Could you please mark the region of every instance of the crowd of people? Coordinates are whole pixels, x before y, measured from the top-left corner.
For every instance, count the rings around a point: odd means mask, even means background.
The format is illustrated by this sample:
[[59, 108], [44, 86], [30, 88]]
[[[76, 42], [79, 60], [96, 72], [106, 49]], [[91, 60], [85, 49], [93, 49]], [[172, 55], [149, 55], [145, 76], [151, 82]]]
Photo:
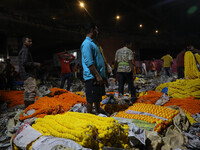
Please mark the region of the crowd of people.
[[[124, 93], [124, 87], [125, 83], [128, 83], [128, 91], [131, 96], [130, 100], [134, 102], [137, 98], [136, 97], [136, 90], [134, 86], [134, 80], [138, 72], [134, 62], [134, 57], [135, 53], [132, 47], [132, 42], [128, 40], [124, 41], [124, 46], [116, 51], [115, 58], [111, 66], [107, 62], [105, 57], [103, 53], [103, 49], [98, 42], [98, 35], [99, 31], [97, 25], [91, 23], [86, 26], [86, 37], [82, 44], [81, 43], [82, 65], [78, 64], [72, 63], [75, 58], [74, 56], [66, 51], [58, 53], [59, 58], [61, 63], [61, 81], [60, 88], [64, 88], [65, 82], [67, 80], [66, 90], [70, 91], [73, 76], [80, 79], [84, 81], [85, 85], [87, 104], [87, 112], [91, 113], [93, 104], [94, 104], [97, 115], [100, 111], [100, 103], [102, 100], [102, 96], [105, 95], [105, 86], [108, 86], [107, 79], [108, 77], [112, 76], [116, 78], [118, 82], [118, 87], [119, 97], [123, 97]], [[32, 39], [29, 37], [24, 37], [22, 40], [23, 45], [20, 51], [18, 56], [19, 62], [19, 71], [20, 77], [23, 82], [24, 92], [24, 101], [25, 107], [28, 107], [29, 105], [34, 103], [37, 89], [36, 76], [36, 72], [38, 68], [40, 68], [41, 64], [33, 61], [30, 50], [32, 43]], [[5, 81], [5, 83], [1, 82], [1, 89], [5, 86], [5, 89], [12, 89], [13, 85], [13, 78], [15, 71], [15, 67], [10, 63], [10, 59], [7, 59], [5, 64], [1, 63], [1, 67], [0, 73], [1, 81]], [[185, 51], [189, 50], [195, 53], [199, 53], [199, 50], [195, 49], [194, 46], [189, 46], [180, 52], [176, 57], [177, 71], [178, 78], [184, 78], [184, 57]], [[171, 67], [173, 63], [173, 59], [171, 55], [169, 50], [161, 59], [163, 62], [163, 70], [165, 75], [170, 77], [172, 76]], [[157, 72], [155, 60], [153, 57], [149, 62], [149, 67], [148, 71], [154, 74], [154, 76], [157, 76]], [[147, 70], [145, 62], [143, 60], [141, 69], [139, 73], [147, 75]], [[6, 80], [2, 79], [6, 76]]]

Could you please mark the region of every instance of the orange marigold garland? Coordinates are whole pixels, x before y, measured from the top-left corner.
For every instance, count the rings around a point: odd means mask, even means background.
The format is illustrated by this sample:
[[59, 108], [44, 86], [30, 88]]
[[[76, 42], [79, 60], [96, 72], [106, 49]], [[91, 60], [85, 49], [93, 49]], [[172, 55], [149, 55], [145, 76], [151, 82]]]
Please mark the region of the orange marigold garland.
[[170, 98], [170, 100], [165, 104], [164, 105], [164, 106], [168, 106], [175, 105], [181, 107], [182, 109], [187, 111], [192, 114], [196, 115], [196, 113], [200, 113], [200, 100], [196, 99], [193, 97], [189, 97], [187, 98], [180, 99]]
[[153, 91], [149, 91], [148, 90], [147, 95], [140, 96], [137, 101], [137, 102], [141, 103], [154, 104], [155, 104], [158, 99], [164, 94], [159, 92]]
[[[124, 112], [120, 112], [114, 117], [119, 117], [133, 119], [143, 120], [152, 123], [156, 123], [156, 125], [154, 129], [154, 131], [160, 132], [163, 129], [169, 124], [170, 124], [174, 116], [175, 117], [179, 112], [180, 111], [170, 109], [165, 107], [151, 104], [147, 104], [138, 103], [134, 104], [132, 105], [134, 106], [131, 106], [126, 110]], [[130, 110], [136, 112], [144, 112], [155, 115], [155, 117], [154, 116], [150, 116], [146, 114], [135, 114], [125, 113], [129, 110], [130, 112]], [[156, 116], [159, 117], [165, 118], [167, 120], [163, 120], [159, 118], [156, 118]]]
[[13, 107], [18, 105], [22, 105], [24, 104], [23, 97], [23, 92], [25, 91], [11, 91], [1, 90], [0, 93], [0, 100], [6, 102], [10, 103], [9, 104], [8, 107]]
[[56, 95], [59, 95], [67, 92], [67, 90], [54, 87], [55, 88], [52, 88], [50, 89], [51, 93], [49, 95], [49, 96], [53, 96], [52, 97]]
[[53, 97], [46, 97], [46, 96], [39, 99], [33, 104], [28, 106], [25, 110], [25, 114], [28, 110], [34, 109], [35, 111], [35, 113], [31, 115], [27, 116], [24, 116], [23, 113], [20, 117], [20, 120], [23, 120], [29, 118], [35, 117], [42, 118], [46, 115], [54, 114], [63, 113], [67, 111], [73, 106], [78, 103], [86, 103], [86, 99], [77, 95], [74, 93], [73, 93], [66, 91], [66, 92], [60, 95], [56, 95]]

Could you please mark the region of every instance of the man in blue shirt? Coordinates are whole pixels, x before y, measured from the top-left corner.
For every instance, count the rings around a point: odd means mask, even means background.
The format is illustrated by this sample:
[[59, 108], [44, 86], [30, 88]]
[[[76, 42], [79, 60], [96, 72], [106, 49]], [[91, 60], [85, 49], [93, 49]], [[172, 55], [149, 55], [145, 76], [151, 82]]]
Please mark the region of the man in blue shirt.
[[95, 104], [96, 114], [99, 114], [100, 110], [100, 103], [102, 100], [102, 96], [105, 94], [104, 79], [106, 79], [106, 72], [105, 63], [102, 55], [97, 45], [94, 41], [94, 39], [96, 39], [98, 35], [98, 29], [96, 25], [92, 23], [91, 23], [86, 26], [86, 38], [83, 42], [81, 46], [82, 59], [83, 73], [83, 78], [85, 82], [86, 93], [87, 105], [87, 112], [90, 113], [92, 112], [92, 106], [93, 102]]

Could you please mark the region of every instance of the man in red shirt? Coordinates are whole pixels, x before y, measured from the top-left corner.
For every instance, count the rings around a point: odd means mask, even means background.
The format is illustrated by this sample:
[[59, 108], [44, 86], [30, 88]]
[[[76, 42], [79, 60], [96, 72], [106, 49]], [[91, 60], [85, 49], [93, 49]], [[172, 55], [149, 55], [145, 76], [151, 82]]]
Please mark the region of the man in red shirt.
[[177, 66], [178, 79], [183, 78], [184, 78], [184, 58], [185, 50], [182, 50], [177, 56], [176, 58]]
[[62, 75], [60, 88], [63, 88], [66, 80], [67, 78], [67, 89], [68, 91], [70, 90], [71, 82], [72, 73], [71, 75], [70, 63], [76, 58], [71, 54], [70, 54], [67, 52], [60, 52], [62, 53], [58, 53], [58, 56], [60, 60], [61, 64], [61, 71]]

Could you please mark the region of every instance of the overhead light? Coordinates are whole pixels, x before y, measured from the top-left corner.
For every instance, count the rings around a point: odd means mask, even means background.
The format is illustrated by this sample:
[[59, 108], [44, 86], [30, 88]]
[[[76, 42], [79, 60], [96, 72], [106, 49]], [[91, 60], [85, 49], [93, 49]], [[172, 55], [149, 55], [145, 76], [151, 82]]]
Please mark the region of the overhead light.
[[144, 26], [141, 24], [139, 24], [139, 27], [142, 28]]
[[80, 7], [84, 8], [85, 6], [86, 5], [82, 2], [78, 2], [80, 3]]
[[56, 20], [56, 17], [54, 16], [51, 18], [54, 20]]
[[117, 14], [116, 19], [119, 20], [120, 18], [119, 14], [118, 16]]
[[158, 34], [160, 32], [157, 30], [155, 30], [155, 33]]

